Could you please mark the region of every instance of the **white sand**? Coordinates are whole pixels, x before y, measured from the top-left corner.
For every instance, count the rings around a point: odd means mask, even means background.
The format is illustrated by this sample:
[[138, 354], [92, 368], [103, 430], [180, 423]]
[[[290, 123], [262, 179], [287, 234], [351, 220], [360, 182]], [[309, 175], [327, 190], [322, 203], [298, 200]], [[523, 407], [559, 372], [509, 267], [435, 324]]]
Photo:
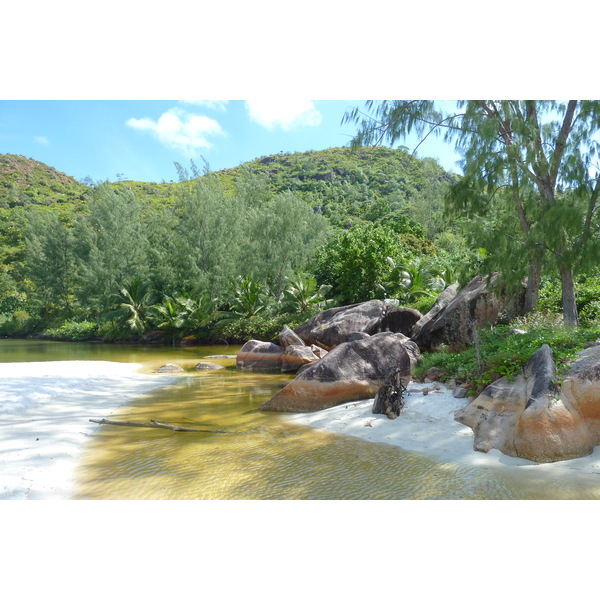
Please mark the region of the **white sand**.
[[136, 372], [142, 365], [101, 361], [65, 361], [61, 362], [16, 363], [0, 363], [0, 499], [68, 499], [73, 488], [73, 473], [87, 440], [100, 425], [88, 422], [90, 418], [108, 417], [117, 407], [154, 388], [170, 383], [172, 378], [159, 375], [142, 375]]
[[369, 441], [397, 445], [405, 450], [418, 452], [449, 462], [492, 469], [497, 468], [515, 477], [529, 478], [533, 475], [547, 475], [552, 478], [569, 473], [600, 474], [600, 446], [589, 456], [571, 460], [540, 464], [524, 459], [509, 457], [496, 450], [483, 453], [473, 449], [474, 436], [470, 428], [455, 421], [454, 412], [467, 404], [471, 400], [454, 398], [451, 391], [440, 385], [440, 391], [422, 395], [423, 388], [432, 388], [433, 384], [413, 383], [409, 384], [404, 410], [397, 419], [390, 420], [384, 415], [372, 413], [373, 400], [358, 401], [314, 413], [291, 414], [287, 416], [290, 421], [336, 433], [355, 436]]

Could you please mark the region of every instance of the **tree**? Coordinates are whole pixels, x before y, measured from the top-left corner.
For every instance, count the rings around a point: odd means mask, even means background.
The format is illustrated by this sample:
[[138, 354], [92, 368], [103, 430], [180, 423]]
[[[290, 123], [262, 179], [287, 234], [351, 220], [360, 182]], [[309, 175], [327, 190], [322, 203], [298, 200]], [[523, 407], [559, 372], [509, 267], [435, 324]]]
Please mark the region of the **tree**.
[[[480, 100], [457, 102], [460, 112], [439, 110], [433, 101], [382, 101], [379, 105], [369, 100], [366, 110], [374, 110], [374, 116], [370, 117], [355, 109], [346, 114], [344, 120], [359, 123], [359, 131], [352, 142], [357, 144], [389, 142], [394, 143], [413, 131], [425, 138], [429, 135], [444, 132], [447, 140], [454, 140], [463, 157], [465, 181], [459, 185], [469, 193], [461, 199], [457, 193], [450, 197], [464, 204], [484, 195], [490, 198], [502, 187], [510, 189], [512, 193], [507, 195], [521, 226], [521, 245], [529, 265], [529, 307], [535, 304], [543, 255], [550, 254], [561, 280], [563, 316], [566, 324], [577, 325], [577, 309], [575, 300], [574, 271], [582, 265], [596, 241], [598, 229], [597, 202], [600, 191], [600, 170], [594, 161], [598, 150], [597, 132], [600, 127], [600, 102], [571, 100], [567, 102], [543, 101]], [[556, 227], [557, 216], [569, 223], [564, 227]]]
[[32, 206], [28, 213], [28, 219], [25, 235], [25, 267], [27, 275], [34, 284], [34, 295], [41, 306], [47, 307], [51, 305], [55, 305], [69, 313], [71, 309], [75, 287], [76, 268], [75, 263], [74, 240], [72, 229], [60, 220], [55, 213]]
[[188, 184], [182, 191], [174, 206], [174, 211], [177, 219], [174, 232], [176, 242], [172, 262], [180, 287], [179, 292], [189, 294], [203, 293], [207, 290], [214, 290], [217, 295], [231, 285], [239, 273], [238, 268], [244, 258], [240, 256], [241, 241], [248, 218], [245, 205], [226, 195], [217, 177], [213, 174], [208, 173], [201, 178]]
[[332, 286], [332, 294], [338, 301], [350, 304], [383, 297], [385, 292], [383, 286], [387, 282], [396, 264], [403, 264], [413, 257], [403, 244], [399, 236], [388, 228], [368, 222], [356, 225], [349, 230], [340, 232], [336, 237], [329, 241], [317, 255], [316, 277], [319, 283]]
[[145, 285], [138, 278], [134, 278], [121, 288], [113, 297], [118, 304], [118, 308], [114, 311], [109, 313], [108, 317], [117, 319], [118, 325], [136, 334], [143, 334], [148, 328], [149, 323], [148, 318], [148, 314], [152, 304], [151, 294]]
[[82, 305], [87, 306], [98, 314], [111, 305], [111, 296], [123, 286], [123, 282], [137, 278], [144, 282], [147, 269], [147, 239], [142, 216], [142, 207], [134, 193], [130, 190], [114, 189], [108, 184], [103, 184], [97, 188], [93, 199], [89, 202], [87, 212], [82, 215], [75, 225], [75, 235], [79, 255], [78, 260], [80, 287], [79, 294]]
[[292, 192], [282, 192], [258, 208], [254, 207], [248, 210], [244, 233], [243, 253], [244, 269], [268, 285], [277, 300], [281, 299], [287, 277], [306, 269], [325, 233], [327, 225], [326, 218], [316, 213]]

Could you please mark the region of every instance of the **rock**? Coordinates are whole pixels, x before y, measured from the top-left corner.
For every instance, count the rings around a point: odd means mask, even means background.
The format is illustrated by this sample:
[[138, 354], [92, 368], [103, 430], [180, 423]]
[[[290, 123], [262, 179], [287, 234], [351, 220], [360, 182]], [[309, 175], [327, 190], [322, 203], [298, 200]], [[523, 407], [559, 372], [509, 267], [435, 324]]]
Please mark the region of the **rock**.
[[225, 368], [223, 366], [208, 362], [200, 362], [195, 365], [194, 369], [199, 370], [216, 370]]
[[495, 323], [497, 319], [507, 302], [501, 299], [490, 289], [497, 279], [495, 274], [489, 282], [487, 277], [481, 276], [476, 277], [439, 311], [435, 317], [423, 324], [420, 330], [411, 339], [423, 350], [434, 350], [443, 344], [447, 344], [452, 350], [467, 347], [473, 343], [476, 330], [481, 327]]
[[281, 361], [281, 372], [297, 372], [302, 366], [312, 364], [318, 361], [319, 357], [314, 354], [310, 347], [304, 345], [300, 346], [296, 345], [291, 345], [284, 349]]
[[367, 338], [351, 342], [341, 343], [315, 364], [303, 368], [296, 378], [261, 406], [260, 410], [267, 410], [293, 412], [308, 412], [320, 410], [359, 399], [373, 398], [392, 368], [401, 368], [403, 384], [407, 387], [411, 373], [411, 363], [419, 353], [418, 348], [403, 335], [385, 332], [373, 335]]
[[324, 357], [328, 352], [328, 351], [320, 347], [313, 344], [310, 347], [312, 351], [319, 359]]
[[290, 328], [286, 325], [282, 331], [278, 335], [279, 346], [284, 349], [291, 345], [296, 345], [303, 346], [305, 345], [302, 339]]
[[388, 331], [396, 333], [401, 333], [410, 338], [413, 333], [414, 326], [424, 317], [420, 312], [412, 308], [388, 305], [387, 311], [382, 320], [381, 327], [381, 331]]
[[410, 336], [414, 325], [423, 316], [418, 311], [405, 307], [399, 307], [380, 300], [372, 300], [362, 303], [329, 309], [318, 314], [295, 329], [295, 333], [308, 345], [314, 344], [329, 350], [342, 343], [355, 340], [378, 333], [388, 331]]
[[183, 372], [184, 370], [181, 366], [174, 364], [166, 364], [153, 371], [156, 373], [174, 373]]
[[458, 398], [459, 399], [468, 397], [468, 393], [467, 389], [461, 386], [457, 386], [454, 382], [454, 387], [450, 388], [451, 387], [448, 388], [453, 390], [452, 394], [454, 398]]
[[425, 372], [424, 377], [430, 381], [425, 381], [425, 383], [431, 383], [429, 382], [437, 381], [443, 377], [447, 375], [447, 372], [443, 369], [434, 366], [430, 368]]
[[495, 447], [505, 454], [539, 462], [553, 462], [589, 455], [600, 442], [600, 349], [589, 349], [581, 353], [580, 357], [567, 373], [560, 389], [555, 385], [556, 371], [550, 347], [544, 344], [526, 363], [521, 373], [512, 381], [501, 378], [489, 386], [467, 406], [454, 414], [456, 420], [471, 427], [475, 433], [474, 449], [486, 452]]
[[371, 336], [367, 333], [363, 332], [353, 332], [355, 333], [350, 333], [347, 337], [346, 341], [355, 341], [363, 339], [370, 337]]
[[236, 367], [241, 370], [252, 371], [280, 371], [283, 352], [282, 348], [273, 343], [256, 340], [250, 340], [241, 348], [236, 357]]
[[348, 335], [356, 333], [364, 333], [370, 335], [377, 333], [385, 312], [385, 303], [380, 300], [372, 300], [367, 302], [346, 306], [333, 308], [323, 311], [297, 327], [294, 331], [307, 345], [314, 344], [329, 350], [348, 340]]
[[220, 355], [213, 355], [207, 356], [204, 358], [211, 359], [234, 359], [238, 356], [236, 355], [228, 355], [222, 354]]
[[405, 334], [413, 338], [422, 328], [427, 323], [437, 316], [445, 306], [455, 298], [458, 292], [458, 283], [455, 283], [445, 289], [438, 297], [432, 308], [414, 324], [411, 334]]

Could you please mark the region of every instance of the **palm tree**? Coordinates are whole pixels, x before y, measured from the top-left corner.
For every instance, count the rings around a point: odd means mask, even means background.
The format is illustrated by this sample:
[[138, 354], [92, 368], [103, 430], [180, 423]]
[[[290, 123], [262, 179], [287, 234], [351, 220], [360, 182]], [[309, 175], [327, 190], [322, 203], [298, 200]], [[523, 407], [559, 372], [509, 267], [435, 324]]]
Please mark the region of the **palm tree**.
[[244, 278], [240, 276], [234, 285], [227, 301], [229, 310], [223, 312], [224, 320], [231, 320], [243, 318], [251, 318], [265, 312], [269, 306], [268, 291], [262, 283], [256, 280], [251, 276]]
[[443, 278], [433, 272], [425, 260], [417, 258], [406, 264], [401, 266], [396, 264], [392, 258], [387, 257], [392, 269], [387, 281], [380, 287], [386, 295], [397, 296], [403, 301], [409, 303], [414, 302], [421, 296], [427, 296], [432, 297], [437, 293], [441, 292], [446, 286]]
[[322, 285], [318, 287], [316, 279], [299, 275], [288, 280], [288, 287], [284, 290], [283, 303], [284, 309], [290, 312], [305, 312], [311, 309], [325, 309], [331, 301], [326, 299], [326, 295], [332, 289], [332, 285]]
[[151, 296], [146, 286], [137, 277], [126, 284], [113, 296], [118, 303], [118, 309], [111, 311], [108, 315], [109, 319], [117, 318], [117, 322], [120, 327], [125, 327], [130, 331], [137, 334], [142, 334], [147, 330], [149, 325], [148, 318], [148, 310], [151, 306]]

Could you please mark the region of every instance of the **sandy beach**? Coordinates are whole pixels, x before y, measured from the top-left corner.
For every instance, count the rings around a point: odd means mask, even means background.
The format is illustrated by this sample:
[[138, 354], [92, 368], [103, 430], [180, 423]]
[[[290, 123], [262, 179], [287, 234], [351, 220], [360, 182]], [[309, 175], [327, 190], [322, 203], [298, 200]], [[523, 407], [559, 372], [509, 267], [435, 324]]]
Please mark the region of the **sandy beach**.
[[108, 417], [115, 409], [138, 396], [155, 388], [169, 383], [173, 378], [162, 376], [143, 375], [136, 372], [142, 365], [102, 361], [63, 361], [65, 362], [0, 363], [0, 499], [35, 499], [52, 500], [69, 499], [73, 485], [72, 475], [88, 439], [100, 425], [88, 422], [90, 418]]
[[[88, 419], [107, 417], [118, 407], [155, 388], [172, 382], [174, 378], [166, 375], [144, 375], [137, 372], [141, 365], [101, 361], [66, 361], [30, 363], [0, 363], [0, 499], [69, 499], [73, 488], [73, 474], [87, 442], [99, 426]], [[286, 414], [285, 418], [293, 423], [360, 438], [372, 442], [397, 445], [404, 450], [418, 452], [451, 463], [501, 470], [517, 478], [547, 477], [549, 481], [566, 481], [568, 486], [579, 485], [600, 489], [600, 446], [588, 457], [548, 464], [541, 464], [506, 456], [496, 450], [485, 453], [474, 451], [472, 430], [454, 420], [454, 412], [470, 400], [454, 398], [451, 391], [442, 386], [424, 396], [422, 389], [433, 385], [412, 382], [405, 398], [405, 407], [399, 418], [391, 420], [384, 415], [372, 414], [373, 399], [353, 402], [315, 413]]]
[[440, 389], [424, 395], [423, 388], [432, 389], [434, 384], [413, 382], [409, 386], [405, 401], [405, 408], [397, 419], [390, 420], [384, 415], [372, 413], [373, 399], [357, 401], [314, 413], [291, 414], [288, 418], [291, 422], [325, 430], [330, 432], [354, 436], [373, 442], [397, 445], [405, 450], [418, 452], [453, 463], [501, 470], [516, 478], [530, 479], [533, 475], [550, 479], [563, 479], [576, 475], [586, 480], [600, 486], [600, 447], [596, 447], [592, 455], [572, 460], [541, 464], [524, 459], [506, 456], [496, 449], [485, 453], [473, 450], [473, 433], [470, 428], [455, 421], [453, 413], [472, 400], [454, 398], [450, 390], [439, 384]]

